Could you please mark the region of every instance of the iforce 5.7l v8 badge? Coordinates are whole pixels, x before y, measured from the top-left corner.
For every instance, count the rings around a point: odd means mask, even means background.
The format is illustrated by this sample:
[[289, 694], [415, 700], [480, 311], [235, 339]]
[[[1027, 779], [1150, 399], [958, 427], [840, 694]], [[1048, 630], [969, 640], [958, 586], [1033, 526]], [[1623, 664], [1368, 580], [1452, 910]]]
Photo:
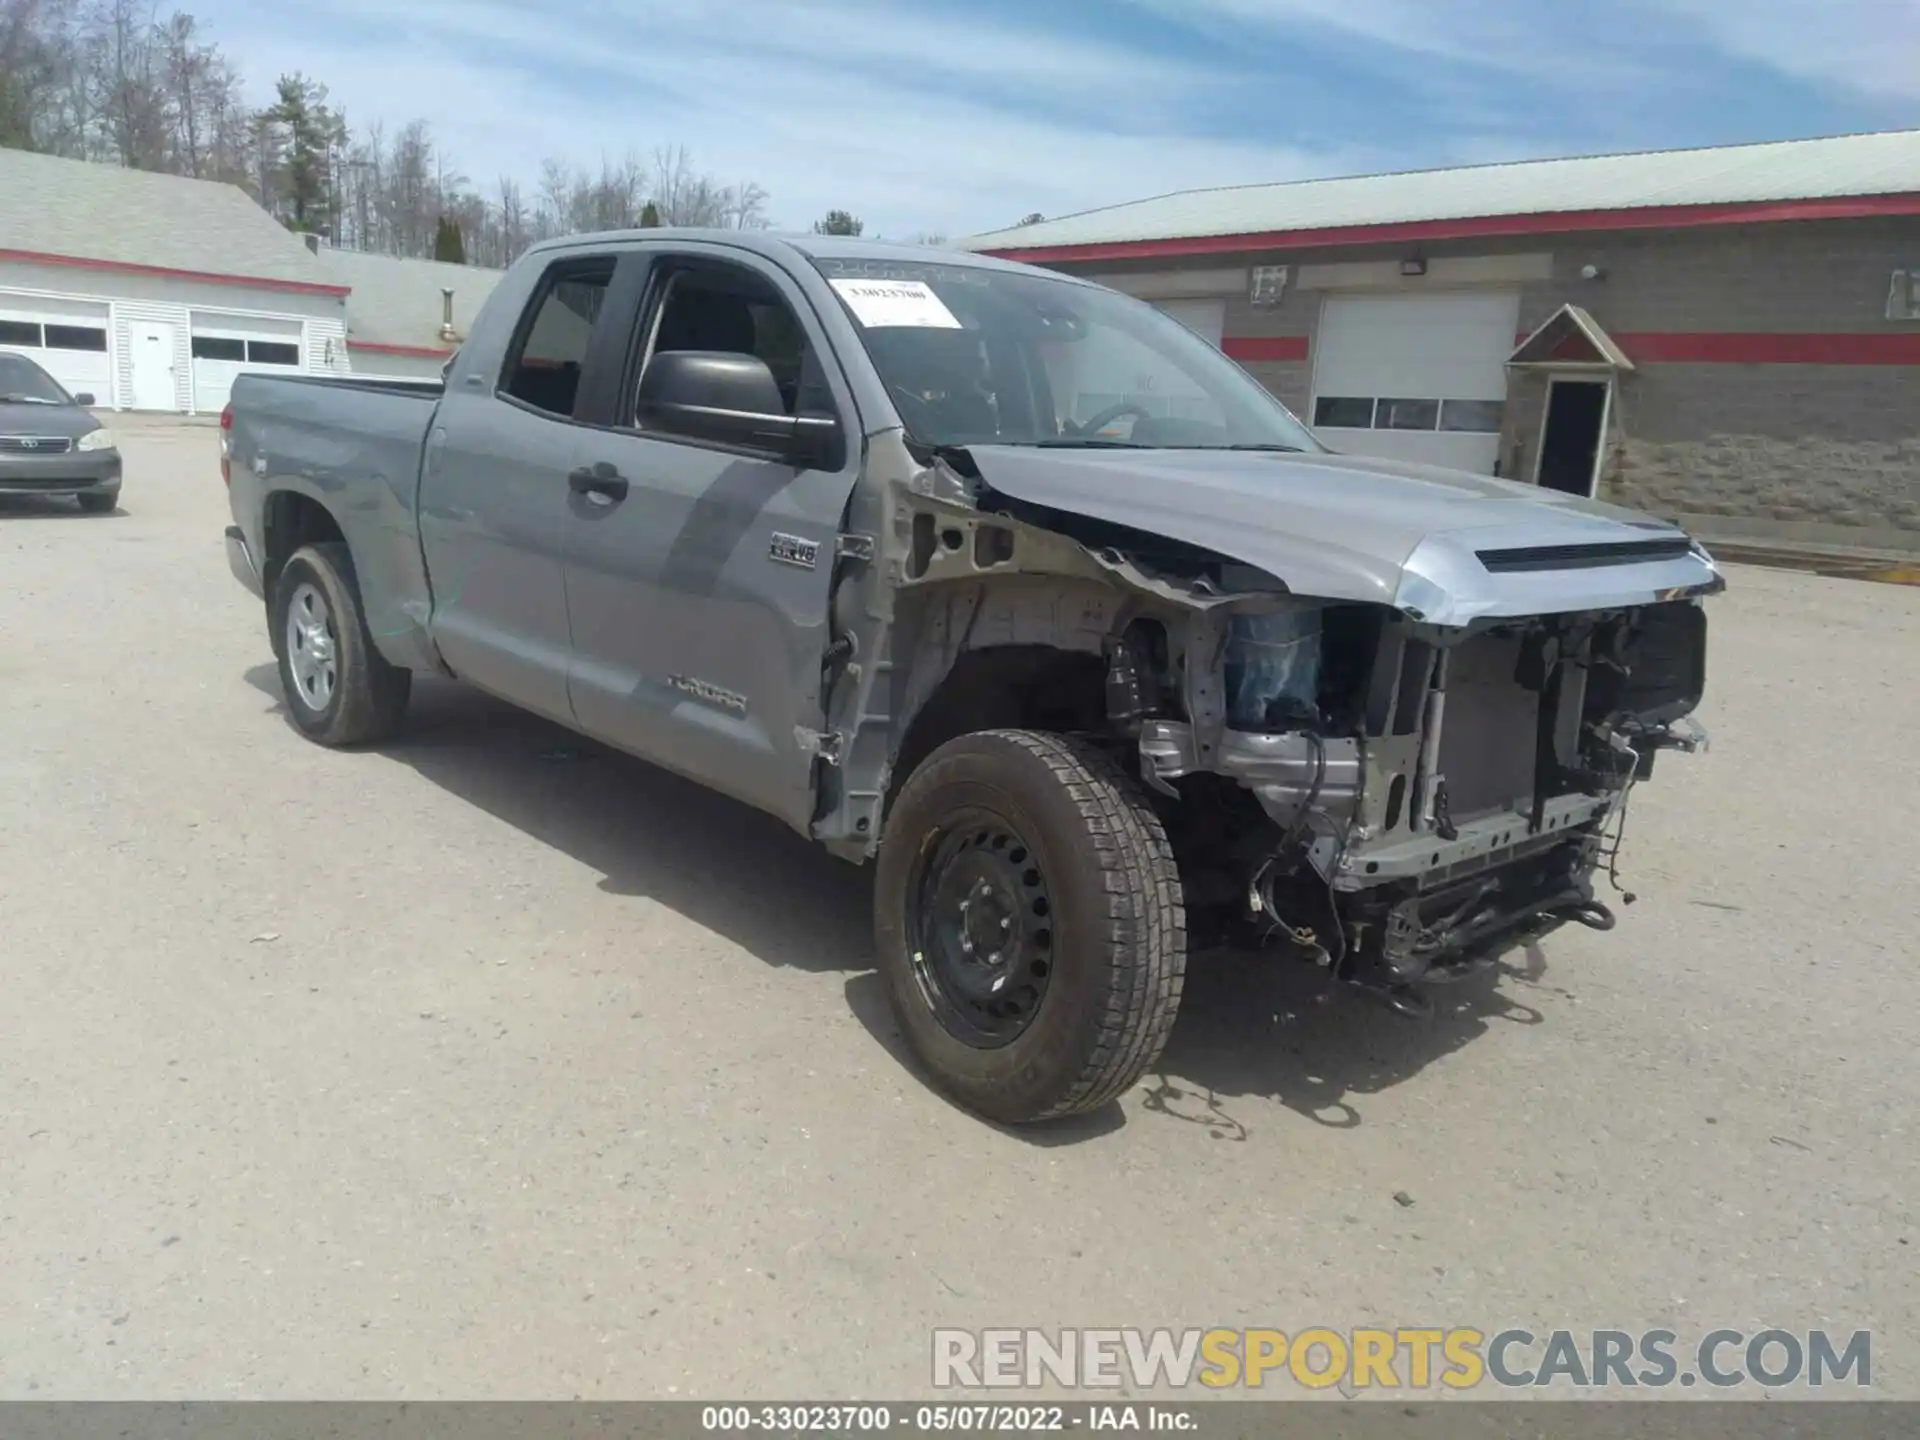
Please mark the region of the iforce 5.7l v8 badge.
[[802, 537], [776, 531], [771, 537], [769, 556], [772, 561], [807, 569], [814, 569], [817, 565], [819, 546], [817, 542]]

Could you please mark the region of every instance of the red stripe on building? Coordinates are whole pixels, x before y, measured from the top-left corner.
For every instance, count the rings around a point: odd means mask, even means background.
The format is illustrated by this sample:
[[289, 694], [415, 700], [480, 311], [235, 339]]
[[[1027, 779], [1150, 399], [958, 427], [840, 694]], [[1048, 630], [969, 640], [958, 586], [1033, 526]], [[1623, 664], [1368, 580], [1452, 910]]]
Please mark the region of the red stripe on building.
[[1857, 333], [1626, 333], [1613, 336], [1623, 351], [1637, 363], [1805, 364], [1814, 365], [1920, 365], [1920, 331], [1898, 332]]
[[1305, 361], [1309, 353], [1309, 342], [1307, 336], [1280, 336], [1276, 337], [1225, 337], [1222, 342], [1222, 350], [1229, 357], [1238, 361], [1265, 362]]
[[354, 340], [350, 338], [347, 343], [350, 349], [366, 351], [370, 353], [419, 358], [444, 359], [454, 353], [452, 349], [387, 344]]
[[1920, 192], [1903, 194], [1771, 202], [1740, 202], [1705, 205], [1654, 206], [1311, 228], [1253, 233], [991, 250], [982, 253], [1032, 263], [1163, 258], [1332, 246], [1375, 245], [1485, 237], [1714, 226], [1920, 215]]
[[266, 289], [278, 291], [344, 297], [350, 293], [350, 287], [326, 283], [192, 271], [168, 267], [12, 250], [0, 249], [0, 260], [59, 267], [153, 276], [229, 286]]

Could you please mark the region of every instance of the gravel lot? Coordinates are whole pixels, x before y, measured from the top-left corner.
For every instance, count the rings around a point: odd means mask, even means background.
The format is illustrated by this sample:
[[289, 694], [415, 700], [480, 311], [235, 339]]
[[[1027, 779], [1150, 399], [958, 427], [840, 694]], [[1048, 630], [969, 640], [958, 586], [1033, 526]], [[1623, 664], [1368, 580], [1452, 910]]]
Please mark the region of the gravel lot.
[[1716, 611], [1706, 757], [1670, 757], [1634, 804], [1625, 879], [1641, 898], [1610, 937], [1571, 930], [1421, 1025], [1253, 959], [1197, 970], [1162, 1076], [1105, 1115], [1040, 1133], [1005, 1134], [945, 1105], [905, 1063], [871, 964], [865, 877], [754, 814], [450, 684], [421, 685], [407, 736], [381, 753], [330, 754], [299, 739], [281, 717], [263, 623], [222, 558], [225, 506], [211, 427], [125, 421], [125, 514], [82, 519], [57, 503], [0, 501], [0, 1397], [876, 1397], [927, 1391], [931, 1325], [1454, 1325], [1646, 1329], [1872, 1328], [1877, 1393], [1920, 1398], [1916, 1118], [1920, 590], [1741, 568]]

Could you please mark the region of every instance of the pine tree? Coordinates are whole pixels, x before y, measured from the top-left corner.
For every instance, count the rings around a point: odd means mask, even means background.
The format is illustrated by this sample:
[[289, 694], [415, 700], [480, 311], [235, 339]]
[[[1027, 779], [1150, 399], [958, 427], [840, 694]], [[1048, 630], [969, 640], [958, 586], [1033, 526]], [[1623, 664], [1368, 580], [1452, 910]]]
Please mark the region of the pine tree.
[[638, 223], [640, 228], [659, 228], [662, 223], [659, 209], [654, 201], [650, 200], [643, 206]]
[[434, 259], [441, 262], [464, 265], [466, 261], [463, 234], [457, 223], [443, 214], [438, 220], [434, 246]]
[[329, 234], [332, 225], [333, 153], [344, 136], [344, 125], [326, 103], [327, 89], [296, 72], [279, 78], [276, 103], [259, 116], [269, 146], [278, 162], [281, 220], [297, 232]]
[[830, 210], [824, 218], [813, 224], [813, 233], [823, 235], [856, 237], [862, 234], [865, 224], [858, 218], [845, 210]]

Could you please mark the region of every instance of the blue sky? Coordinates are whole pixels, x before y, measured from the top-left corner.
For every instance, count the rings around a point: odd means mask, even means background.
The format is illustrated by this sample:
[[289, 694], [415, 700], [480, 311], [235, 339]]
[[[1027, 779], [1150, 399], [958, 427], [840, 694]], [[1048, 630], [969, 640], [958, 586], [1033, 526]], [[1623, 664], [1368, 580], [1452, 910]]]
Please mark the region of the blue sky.
[[1184, 188], [1554, 155], [1723, 143], [1920, 125], [1920, 0], [789, 0], [199, 0], [191, 7], [262, 94], [278, 72], [298, 68], [325, 82], [355, 124], [425, 117], [459, 168], [485, 187], [503, 173], [531, 182], [548, 154], [582, 163], [684, 143], [700, 168], [767, 187], [775, 222], [801, 229], [831, 206], [859, 213], [871, 233], [960, 235], [999, 227], [1035, 209], [1051, 216]]

